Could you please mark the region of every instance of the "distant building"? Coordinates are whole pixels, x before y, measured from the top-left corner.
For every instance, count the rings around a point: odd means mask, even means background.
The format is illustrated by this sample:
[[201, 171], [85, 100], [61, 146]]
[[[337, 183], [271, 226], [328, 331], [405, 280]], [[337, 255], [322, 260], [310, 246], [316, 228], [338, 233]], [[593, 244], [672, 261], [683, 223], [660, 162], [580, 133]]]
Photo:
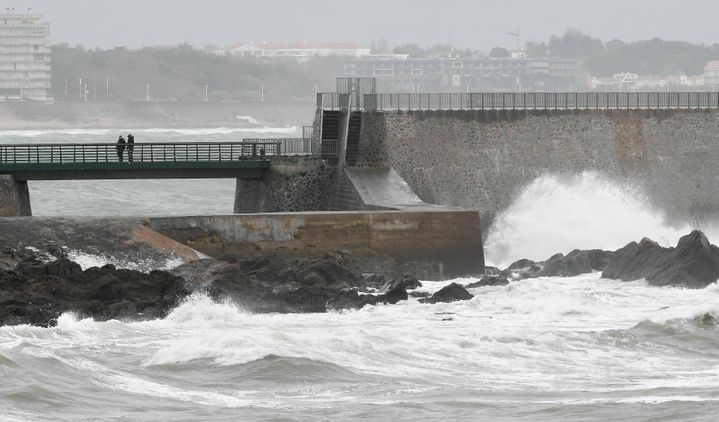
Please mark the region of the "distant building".
[[703, 78], [704, 76], [704, 85], [709, 86], [714, 86], [719, 85], [719, 60], [715, 60], [707, 63], [704, 69]]
[[376, 77], [379, 91], [404, 92], [506, 90], [542, 91], [547, 90], [569, 90], [582, 88], [575, 85], [586, 79], [581, 77], [581, 61], [547, 58], [525, 58], [521, 59], [503, 58], [399, 58], [371, 56], [344, 62], [344, 77]]
[[309, 43], [305, 42], [289, 44], [260, 42], [262, 43], [247, 42], [249, 43], [242, 43], [231, 46], [226, 49], [226, 55], [230, 56], [248, 58], [291, 59], [299, 61], [305, 61], [315, 57], [326, 57], [330, 56], [351, 57], [362, 57], [370, 55], [370, 49], [366, 48], [350, 43]]
[[41, 22], [42, 15], [32, 14], [29, 8], [26, 13], [15, 14], [13, 9], [6, 9], [6, 14], [0, 14], [0, 100], [25, 100], [48, 101], [52, 99], [51, 92], [51, 78], [50, 55], [48, 44], [48, 38], [50, 31], [49, 23]]

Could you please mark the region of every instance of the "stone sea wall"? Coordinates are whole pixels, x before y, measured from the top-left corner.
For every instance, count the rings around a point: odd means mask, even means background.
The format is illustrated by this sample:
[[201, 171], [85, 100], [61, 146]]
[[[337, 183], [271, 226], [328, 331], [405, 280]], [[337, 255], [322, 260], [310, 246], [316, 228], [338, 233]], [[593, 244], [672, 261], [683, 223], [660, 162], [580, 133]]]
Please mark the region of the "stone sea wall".
[[522, 187], [542, 174], [574, 174], [593, 169], [622, 182], [637, 184], [655, 204], [674, 218], [703, 217], [719, 208], [719, 111], [695, 110], [669, 110], [553, 111], [536, 110], [532, 111], [460, 111], [367, 112], [363, 114], [359, 166], [392, 166], [424, 201], [481, 210], [485, 225], [498, 212], [507, 207]]

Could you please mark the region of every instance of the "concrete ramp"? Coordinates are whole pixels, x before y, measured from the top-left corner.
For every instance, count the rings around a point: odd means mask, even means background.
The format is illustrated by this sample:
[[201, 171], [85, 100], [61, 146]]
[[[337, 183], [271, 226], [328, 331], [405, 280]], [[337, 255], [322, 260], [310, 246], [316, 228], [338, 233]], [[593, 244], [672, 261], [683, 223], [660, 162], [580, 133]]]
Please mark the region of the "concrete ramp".
[[347, 167], [345, 171], [361, 200], [365, 206], [383, 209], [433, 208], [443, 208], [445, 207], [426, 203], [421, 200], [401, 176], [393, 168], [369, 168]]

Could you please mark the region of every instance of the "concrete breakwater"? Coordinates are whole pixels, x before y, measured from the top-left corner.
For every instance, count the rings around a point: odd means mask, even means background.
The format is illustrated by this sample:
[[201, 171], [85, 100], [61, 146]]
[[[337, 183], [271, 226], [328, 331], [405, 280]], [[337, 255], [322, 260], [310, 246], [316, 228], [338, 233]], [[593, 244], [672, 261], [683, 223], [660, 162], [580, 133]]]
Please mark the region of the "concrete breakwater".
[[423, 279], [445, 279], [485, 272], [479, 216], [476, 211], [454, 210], [422, 210], [417, 211], [304, 212], [300, 213], [246, 214], [222, 216], [153, 218], [149, 222], [152, 229], [211, 256], [219, 257], [227, 253], [241, 255], [284, 255], [304, 257], [339, 250], [346, 250], [353, 254], [363, 272], [390, 273], [408, 273]]
[[705, 218], [719, 209], [719, 165], [719, 110], [539, 110], [495, 111], [403, 111], [363, 112], [359, 152], [356, 165], [366, 167], [393, 167], [422, 199], [427, 202], [481, 210], [483, 225], [489, 224], [494, 215], [507, 207], [521, 188], [542, 174], [576, 174], [585, 171], [598, 171], [612, 178], [635, 185], [648, 195], [652, 203], [673, 218]]
[[113, 262], [143, 263], [148, 269], [165, 268], [171, 260], [191, 261], [208, 257], [219, 258], [228, 254], [240, 256], [279, 256], [305, 258], [324, 255], [337, 250], [348, 251], [354, 256], [362, 273], [411, 274], [423, 279], [444, 279], [485, 272], [478, 212], [449, 210], [422, 211], [320, 212], [153, 218], [47, 218], [25, 217], [0, 218], [0, 247], [17, 249], [33, 247], [43, 250], [55, 250], [61, 248], [83, 254], [95, 255]]

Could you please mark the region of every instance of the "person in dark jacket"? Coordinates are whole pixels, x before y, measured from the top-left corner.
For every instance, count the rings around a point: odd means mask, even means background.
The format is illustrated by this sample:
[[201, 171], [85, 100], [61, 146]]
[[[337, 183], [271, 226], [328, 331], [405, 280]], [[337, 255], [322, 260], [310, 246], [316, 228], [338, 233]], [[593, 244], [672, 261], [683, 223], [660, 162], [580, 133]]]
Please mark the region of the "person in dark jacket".
[[134, 137], [132, 134], [128, 134], [127, 139], [127, 150], [128, 160], [129, 162], [133, 162], [134, 141]]
[[118, 157], [119, 162], [123, 162], [123, 154], [125, 150], [126, 146], [126, 142], [122, 135], [120, 135], [119, 140], [118, 138], [116, 149]]

